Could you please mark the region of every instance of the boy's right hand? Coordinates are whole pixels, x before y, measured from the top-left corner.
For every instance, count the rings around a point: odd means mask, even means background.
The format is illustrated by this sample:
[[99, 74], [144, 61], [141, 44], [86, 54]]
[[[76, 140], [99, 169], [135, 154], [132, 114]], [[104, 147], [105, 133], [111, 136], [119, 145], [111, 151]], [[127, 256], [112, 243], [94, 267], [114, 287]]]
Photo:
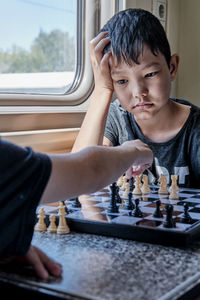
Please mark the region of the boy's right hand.
[[95, 38], [90, 41], [90, 53], [93, 71], [94, 75], [95, 83], [95, 88], [102, 92], [105, 90], [110, 91], [108, 92], [113, 92], [113, 83], [111, 78], [109, 65], [108, 61], [112, 54], [109, 52], [104, 55], [103, 54], [103, 50], [106, 45], [110, 42], [110, 38], [108, 37], [107, 36], [108, 32], [100, 32]]
[[152, 164], [153, 160], [153, 153], [149, 146], [145, 144], [141, 141], [138, 139], [136, 140], [128, 141], [123, 143], [122, 146], [128, 148], [130, 147], [130, 149], [133, 153], [135, 159], [133, 165], [128, 169], [126, 173], [126, 177], [129, 179], [134, 176], [139, 175], [143, 173], [145, 169], [149, 168]]

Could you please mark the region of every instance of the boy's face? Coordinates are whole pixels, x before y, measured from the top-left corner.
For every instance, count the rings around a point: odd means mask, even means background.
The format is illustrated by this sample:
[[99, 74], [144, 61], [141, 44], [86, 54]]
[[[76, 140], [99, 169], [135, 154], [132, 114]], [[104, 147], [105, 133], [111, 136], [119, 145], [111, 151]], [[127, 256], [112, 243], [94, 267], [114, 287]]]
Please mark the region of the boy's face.
[[171, 82], [175, 79], [178, 63], [178, 55], [173, 55], [171, 59], [170, 70], [164, 57], [159, 51], [157, 56], [154, 55], [148, 47], [144, 44], [143, 52], [139, 59], [139, 64], [132, 63], [132, 65], [129, 65], [122, 61], [120, 64], [117, 64], [116, 58], [112, 56], [109, 61], [111, 76], [116, 95], [119, 100], [122, 107], [135, 116], [136, 120], [147, 120], [151, 118], [161, 110], [168, 102], [170, 94]]

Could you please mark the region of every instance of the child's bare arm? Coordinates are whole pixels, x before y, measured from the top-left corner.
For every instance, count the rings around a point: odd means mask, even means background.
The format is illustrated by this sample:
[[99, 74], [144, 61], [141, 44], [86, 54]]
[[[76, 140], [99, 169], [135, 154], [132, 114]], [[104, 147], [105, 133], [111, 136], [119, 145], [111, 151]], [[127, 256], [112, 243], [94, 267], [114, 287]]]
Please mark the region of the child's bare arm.
[[113, 85], [112, 80], [110, 75], [110, 71], [108, 61], [111, 54], [109, 52], [104, 55], [102, 53], [103, 49], [110, 40], [108, 37], [106, 37], [107, 32], [102, 32], [90, 42], [90, 49], [91, 59], [94, 76], [95, 83], [95, 87], [91, 99], [90, 104], [82, 125], [80, 131], [76, 140], [73, 147], [72, 152], [75, 152], [80, 150], [87, 146], [99, 145], [103, 145], [103, 140], [106, 121], [108, 112], [112, 97], [113, 91]]
[[42, 198], [42, 202], [53, 202], [67, 199], [82, 194], [96, 191], [113, 182], [127, 170], [132, 165], [140, 165], [144, 169], [150, 166], [152, 162], [153, 156], [152, 152], [148, 146], [138, 140], [126, 142], [120, 146], [114, 147], [108, 147], [98, 146], [88, 147], [76, 153], [60, 155], [50, 155], [52, 162], [52, 170], [50, 178]]

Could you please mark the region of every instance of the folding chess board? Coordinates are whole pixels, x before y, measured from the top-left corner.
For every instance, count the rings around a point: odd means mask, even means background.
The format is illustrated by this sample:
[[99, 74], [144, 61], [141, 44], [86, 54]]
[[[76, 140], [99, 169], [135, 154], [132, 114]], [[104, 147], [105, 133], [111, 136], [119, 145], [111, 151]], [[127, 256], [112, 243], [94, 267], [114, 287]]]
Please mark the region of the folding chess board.
[[[187, 246], [200, 237], [200, 190], [184, 188], [180, 188], [178, 200], [169, 199], [169, 195], [162, 195], [158, 194], [158, 186], [150, 186], [151, 190], [149, 194], [141, 196], [133, 195], [132, 202], [134, 203], [135, 199], [139, 199], [139, 207], [143, 214], [142, 217], [134, 217], [131, 210], [127, 208], [128, 197], [123, 197], [123, 191], [119, 191], [122, 202], [117, 204], [118, 208], [118, 212], [114, 213], [109, 213], [108, 207], [110, 206], [111, 196], [111, 192], [109, 186], [98, 192], [88, 195], [83, 195], [79, 197], [79, 201], [82, 207], [78, 207], [76, 199], [67, 200], [65, 203], [67, 212], [66, 217], [68, 225], [72, 231], [76, 231], [128, 239], [146, 242], [177, 246]], [[175, 227], [171, 228], [167, 228], [163, 225], [166, 218], [166, 211], [165, 209], [167, 204], [173, 204], [173, 219]], [[44, 206], [47, 217], [51, 214], [56, 214], [58, 219], [58, 209], [52, 204]], [[191, 218], [190, 223], [185, 223], [181, 221], [184, 213], [184, 205], [186, 202], [189, 206], [188, 212]], [[153, 216], [156, 208], [155, 202], [159, 199], [161, 203], [160, 208], [163, 214], [163, 218], [157, 218]]]

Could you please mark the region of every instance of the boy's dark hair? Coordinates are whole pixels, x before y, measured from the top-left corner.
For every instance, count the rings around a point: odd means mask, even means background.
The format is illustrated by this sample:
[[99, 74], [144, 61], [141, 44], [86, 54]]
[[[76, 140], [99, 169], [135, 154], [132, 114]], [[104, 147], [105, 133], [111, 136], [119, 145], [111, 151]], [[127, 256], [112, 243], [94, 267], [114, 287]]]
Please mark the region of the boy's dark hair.
[[169, 43], [164, 29], [160, 22], [154, 15], [149, 12], [142, 9], [127, 9], [116, 14], [108, 21], [100, 31], [108, 31], [108, 35], [112, 41], [104, 49], [103, 53], [105, 53], [112, 49], [113, 53], [116, 57], [119, 64], [123, 59], [127, 64], [131, 64], [131, 60], [132, 61], [138, 64], [138, 58], [141, 53], [142, 55], [144, 43], [150, 48], [152, 53], [156, 56], [159, 50], [164, 56], [169, 67], [170, 63], [171, 53]]

